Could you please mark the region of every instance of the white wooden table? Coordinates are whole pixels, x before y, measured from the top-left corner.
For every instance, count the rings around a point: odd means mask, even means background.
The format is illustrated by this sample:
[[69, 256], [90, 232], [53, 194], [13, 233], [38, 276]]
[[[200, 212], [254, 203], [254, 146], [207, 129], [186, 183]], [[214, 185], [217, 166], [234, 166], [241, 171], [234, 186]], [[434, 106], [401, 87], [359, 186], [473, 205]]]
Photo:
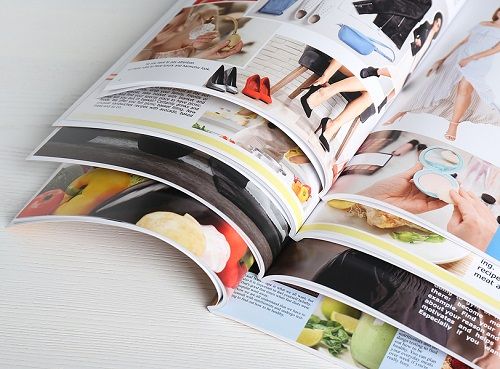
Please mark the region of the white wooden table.
[[234, 322], [210, 314], [206, 309], [215, 292], [208, 278], [191, 262], [178, 252], [156, 240], [121, 229], [77, 223], [63, 224], [42, 224], [2, 229], [56, 168], [55, 164], [24, 161], [29, 152], [52, 130], [50, 124], [99, 77], [170, 5], [168, 0], [42, 0], [0, 0], [0, 195], [0, 368], [107, 368], [299, 368], [332, 368], [329, 363], [264, 334]]
[[[23, 368], [49, 369], [60, 368], [218, 368], [333, 368], [331, 364], [269, 336], [236, 323], [210, 314], [206, 309], [215, 292], [208, 278], [191, 262], [178, 252], [158, 240], [117, 228], [76, 223], [34, 225], [3, 229], [15, 214], [56, 168], [56, 164], [24, 161], [25, 157], [52, 131], [50, 124], [75, 100], [169, 7], [169, 0], [0, 0], [0, 174], [0, 368], [18, 369]], [[478, 2], [471, 1], [468, 12], [463, 12], [465, 18]]]

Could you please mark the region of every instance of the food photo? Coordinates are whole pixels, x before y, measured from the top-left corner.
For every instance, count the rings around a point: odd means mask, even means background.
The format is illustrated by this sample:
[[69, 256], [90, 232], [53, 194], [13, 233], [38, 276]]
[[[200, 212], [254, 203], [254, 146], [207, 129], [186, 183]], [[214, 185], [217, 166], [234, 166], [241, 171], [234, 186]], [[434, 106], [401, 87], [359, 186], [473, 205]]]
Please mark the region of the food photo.
[[500, 220], [500, 205], [496, 199], [500, 199], [500, 168], [469, 153], [437, 140], [414, 133], [388, 130], [371, 133], [351, 161], [347, 164], [345, 170], [329, 192], [339, 198], [342, 193], [353, 195], [362, 203], [364, 198], [374, 201], [380, 207], [388, 206], [387, 210], [404, 212], [407, 216], [419, 221], [427, 228], [433, 227], [449, 238], [455, 237], [482, 251], [486, 250], [496, 231]]
[[255, 113], [232, 103], [220, 100], [217, 106], [205, 112], [192, 127], [222, 138], [238, 146], [254, 157], [258, 159], [291, 188], [301, 203], [306, 206], [311, 203], [310, 199], [318, 194], [320, 187], [319, 179], [316, 170], [308, 158], [291, 138], [274, 125]]
[[440, 235], [403, 218], [394, 215], [389, 212], [371, 207], [366, 205], [349, 201], [333, 199], [327, 202], [311, 219], [311, 223], [331, 224], [345, 226], [359, 231], [363, 234], [368, 235], [385, 243], [394, 246], [437, 265], [459, 276], [464, 276], [475, 262], [479, 262], [479, 258], [466, 249]]
[[237, 231], [219, 216], [198, 201], [167, 185], [135, 175], [109, 169], [73, 165], [61, 169], [40, 192], [18, 215], [17, 220], [36, 217], [42, 220], [50, 220], [49, 216], [81, 216], [85, 216], [97, 222], [103, 219], [135, 225], [174, 242], [181, 247], [189, 251], [193, 257], [214, 272], [227, 288], [233, 289], [254, 263], [254, 258], [246, 243]]

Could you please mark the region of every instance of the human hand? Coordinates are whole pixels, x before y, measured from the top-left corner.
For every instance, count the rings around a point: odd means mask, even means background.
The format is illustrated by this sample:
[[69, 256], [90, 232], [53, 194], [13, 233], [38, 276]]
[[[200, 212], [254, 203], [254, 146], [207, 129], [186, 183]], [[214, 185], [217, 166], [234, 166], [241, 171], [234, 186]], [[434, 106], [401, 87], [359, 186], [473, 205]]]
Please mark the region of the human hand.
[[219, 37], [219, 33], [216, 31], [211, 31], [198, 36], [194, 41], [193, 39], [192, 46], [196, 49], [205, 49], [209, 47], [214, 40], [218, 37]]
[[224, 40], [211, 47], [200, 52], [196, 54], [196, 57], [202, 59], [208, 59], [212, 60], [219, 59], [223, 59], [238, 53], [242, 50], [243, 46], [243, 41], [238, 42], [234, 47], [226, 51], [221, 50], [229, 45], [230, 40]]
[[317, 79], [313, 84], [315, 86], [321, 86], [327, 84], [328, 84], [329, 78], [328, 76], [323, 75]]
[[464, 68], [465, 67], [471, 62], [475, 60], [471, 57], [468, 57], [461, 59], [459, 62], [460, 67]]
[[412, 180], [414, 174], [423, 168], [422, 164], [418, 163], [408, 170], [377, 182], [368, 188], [358, 193], [359, 195], [369, 197], [389, 204], [414, 214], [418, 214], [438, 209], [448, 205], [444, 201], [429, 196], [420, 191], [415, 185]]
[[438, 72], [438, 71], [441, 67], [445, 60], [444, 58], [442, 59], [440, 59], [435, 62], [428, 71], [426, 75], [428, 77], [434, 72]]
[[483, 369], [497, 369], [500, 364], [500, 360], [497, 355], [496, 357], [495, 355], [488, 352], [489, 353], [487, 353], [481, 357], [474, 360], [473, 363]]
[[486, 205], [473, 193], [460, 188], [458, 192], [454, 190], [450, 191], [450, 196], [455, 205], [452, 215], [448, 223], [447, 230], [451, 233], [479, 249], [485, 251], [494, 235], [497, 229], [498, 224], [494, 216]]

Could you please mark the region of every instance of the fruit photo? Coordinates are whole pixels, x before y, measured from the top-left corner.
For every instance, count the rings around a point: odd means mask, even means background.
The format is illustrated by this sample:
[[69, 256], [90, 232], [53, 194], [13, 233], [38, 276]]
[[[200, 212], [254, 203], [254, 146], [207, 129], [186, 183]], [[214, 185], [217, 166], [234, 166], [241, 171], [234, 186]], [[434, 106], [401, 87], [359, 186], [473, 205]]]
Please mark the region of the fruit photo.
[[308, 200], [317, 196], [320, 188], [317, 172], [307, 156], [292, 139], [276, 126], [250, 110], [241, 107], [233, 103], [221, 100], [205, 112], [192, 127], [222, 138], [231, 143], [240, 147], [259, 160], [273, 172], [277, 174], [279, 179], [291, 188], [303, 206], [309, 205]]
[[16, 219], [16, 223], [39, 220], [59, 220], [63, 217], [73, 217], [78, 216], [78, 220], [98, 221], [103, 219], [126, 224], [135, 231], [139, 227], [161, 237], [188, 251], [190, 256], [218, 275], [224, 286], [231, 289], [235, 288], [254, 263], [254, 258], [246, 243], [238, 232], [218, 215], [198, 201], [170, 186], [139, 176], [115, 170], [77, 165], [61, 168], [52, 179], [28, 205], [21, 211]]
[[354, 308], [342, 302], [324, 296], [316, 311], [310, 318], [298, 337], [297, 342], [343, 361], [354, 367], [373, 369], [379, 369], [380, 365], [385, 357], [393, 339], [397, 332], [396, 328]]

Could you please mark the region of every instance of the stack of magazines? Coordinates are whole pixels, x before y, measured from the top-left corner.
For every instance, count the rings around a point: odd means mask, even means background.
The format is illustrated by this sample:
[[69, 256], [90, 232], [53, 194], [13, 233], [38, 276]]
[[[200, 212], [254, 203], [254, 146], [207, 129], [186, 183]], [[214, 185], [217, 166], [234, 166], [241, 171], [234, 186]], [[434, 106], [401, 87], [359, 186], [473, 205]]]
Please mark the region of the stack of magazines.
[[500, 117], [500, 12], [497, 1], [484, 2], [483, 19], [469, 19], [452, 38], [457, 42], [440, 45], [441, 59], [424, 61], [432, 68], [416, 67], [440, 41], [463, 6], [464, 0], [251, 0], [243, 1], [179, 1], [71, 107], [54, 124], [55, 130], [28, 159], [59, 162], [61, 166], [15, 218], [13, 224], [53, 221], [91, 222], [126, 228], [158, 238], [195, 261], [210, 276], [218, 295], [209, 311], [252, 327], [347, 368], [388, 369], [500, 369]]

